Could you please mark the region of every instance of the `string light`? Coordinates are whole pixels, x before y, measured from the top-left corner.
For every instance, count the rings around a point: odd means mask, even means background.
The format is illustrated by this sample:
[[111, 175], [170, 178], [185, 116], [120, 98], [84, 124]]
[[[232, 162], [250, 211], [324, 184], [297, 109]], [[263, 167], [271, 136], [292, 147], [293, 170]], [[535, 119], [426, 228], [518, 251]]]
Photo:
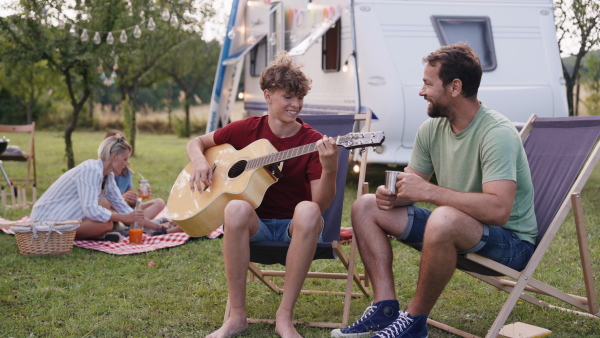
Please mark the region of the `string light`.
[[110, 45], [112, 45], [114, 42], [114, 38], [111, 31], [110, 33], [109, 31], [107, 38], [106, 37], [106, 42]]
[[155, 23], [153, 19], [154, 18], [149, 18], [148, 24], [147, 27], [150, 31], [153, 31], [156, 27]]
[[235, 38], [236, 34], [235, 28], [231, 28], [227, 34], [228, 38], [232, 40]]
[[94, 36], [94, 39], [93, 40], [95, 44], [99, 44], [101, 41], [100, 33], [98, 32], [96, 32]]
[[87, 29], [84, 29], [81, 35], [81, 39], [83, 42], [87, 42], [88, 40], [88, 36]]
[[[307, 32], [308, 26], [306, 26], [306, 30], [284, 30], [282, 33], [286, 35], [291, 43], [295, 44], [314, 32], [318, 28], [328, 25], [334, 27], [333, 18], [335, 14], [348, 9], [341, 6], [333, 7], [322, 7], [309, 3], [305, 9], [301, 10], [297, 10], [289, 9], [285, 15], [294, 21], [294, 16], [299, 15], [294, 22], [299, 29], [307, 23], [311, 25], [310, 32]], [[229, 39], [235, 39], [239, 30], [244, 36], [248, 37], [248, 42], [255, 43], [259, 36], [264, 34], [252, 31], [244, 32], [244, 27], [229, 26], [226, 34]], [[144, 11], [139, 13], [142, 18], [142, 22], [133, 26], [120, 29], [119, 41], [125, 44], [128, 40], [127, 30], [132, 30], [134, 38], [140, 38], [142, 34], [140, 24], [144, 24]], [[71, 24], [69, 33], [80, 38], [83, 43], [89, 41], [89, 29], [79, 26], [75, 24]], [[175, 12], [171, 13], [168, 8], [163, 8], [160, 14], [161, 19], [168, 22], [174, 27], [179, 27], [179, 18]], [[118, 33], [118, 30], [109, 32], [104, 31], [95, 31], [93, 41], [96, 45], [102, 43], [102, 34], [107, 34], [106, 39], [106, 43], [112, 45], [115, 39], [113, 33]], [[65, 25], [70, 19], [59, 12], [58, 19], [52, 23], [60, 29], [64, 29]], [[181, 18], [185, 20], [187, 24], [200, 21], [195, 16], [191, 14], [189, 9], [185, 9]], [[156, 23], [152, 17], [148, 17], [146, 27], [150, 31], [156, 30]], [[271, 32], [268, 36], [267, 40], [270, 45], [277, 45], [277, 37], [275, 33]], [[247, 2], [248, 6], [258, 6], [262, 1], [253, 1], [251, 0]], [[196, 25], [191, 28], [200, 33], [202, 29]]]
[[117, 61], [118, 61], [119, 56], [114, 54], [114, 50], [110, 55], [114, 55], [114, 64], [112, 68], [113, 68], [113, 70], [110, 76], [108, 78], [105, 74], [101, 59], [99, 59], [99, 65], [97, 69], [100, 74], [100, 79], [103, 83], [105, 86], [109, 87], [115, 84], [115, 80], [117, 77], [117, 73], [115, 72], [119, 69]]
[[122, 30], [121, 32], [120, 39], [119, 39], [121, 43], [126, 43], [127, 41], [127, 35], [125, 31], [126, 30]]
[[269, 39], [269, 43], [272, 45], [276, 45], [276, 35], [273, 31], [273, 33], [271, 33]]
[[178, 21], [177, 17], [175, 13], [173, 13], [170, 20], [170, 24], [174, 27], [177, 27], [178, 23]]
[[168, 21], [170, 18], [170, 14], [167, 8], [164, 8], [162, 14], [161, 13], [161, 17], [164, 21]]
[[[106, 33], [106, 43], [111, 45], [114, 44], [115, 38], [113, 34], [117, 34], [118, 31], [94, 31], [71, 22], [71, 19], [59, 12], [57, 15], [57, 19], [52, 21], [51, 25], [61, 30], [65, 28], [66, 24], [70, 24], [69, 32], [72, 36], [79, 37], [83, 43], [90, 40], [90, 33], [94, 32], [92, 41], [96, 44], [102, 43], [102, 35]], [[132, 30], [134, 38], [140, 38], [142, 35], [140, 24], [144, 24], [144, 10], [139, 14], [142, 19], [142, 23], [120, 29], [119, 41], [125, 44], [128, 40], [127, 30]], [[174, 27], [178, 27], [180, 22], [175, 12], [171, 14], [167, 8], [164, 8], [160, 15], [163, 20], [168, 22]], [[190, 13], [189, 9], [186, 9], [182, 17], [188, 24], [201, 21]], [[146, 27], [150, 31], [156, 30], [156, 24], [153, 18], [149, 16]], [[203, 31], [197, 24], [191, 28], [199, 34]], [[81, 17], [84, 20], [89, 19], [90, 15], [83, 13]], [[55, 7], [54, 11], [58, 11]]]
[[[309, 1], [305, 9], [287, 9], [285, 15], [287, 22], [300, 29], [290, 29], [282, 31], [293, 45], [300, 42], [308, 36], [312, 35], [317, 29], [321, 29], [326, 26], [334, 29], [336, 22], [332, 20], [339, 14], [343, 12], [347, 14], [349, 11], [348, 6], [343, 7], [340, 5], [333, 7], [319, 6]], [[244, 34], [244, 26], [237, 26], [229, 25], [226, 29], [227, 32], [226, 37], [232, 40], [235, 39], [239, 29], [241, 34]], [[245, 33], [248, 43], [252, 43], [265, 32], [255, 32], [249, 31]], [[275, 33], [271, 32], [268, 36], [267, 41], [272, 45], [277, 45], [277, 38]], [[263, 2], [258, 0], [247, 0], [247, 6], [258, 6]], [[251, 23], [246, 25], [246, 28], [254, 26]]]
[[255, 33], [252, 33], [249, 39], [249, 42], [252, 46], [252, 44], [256, 43], [257, 37]]
[[135, 38], [140, 38], [142, 33], [140, 28], [139, 25], [136, 25], [134, 30], [134, 34], [133, 32]]

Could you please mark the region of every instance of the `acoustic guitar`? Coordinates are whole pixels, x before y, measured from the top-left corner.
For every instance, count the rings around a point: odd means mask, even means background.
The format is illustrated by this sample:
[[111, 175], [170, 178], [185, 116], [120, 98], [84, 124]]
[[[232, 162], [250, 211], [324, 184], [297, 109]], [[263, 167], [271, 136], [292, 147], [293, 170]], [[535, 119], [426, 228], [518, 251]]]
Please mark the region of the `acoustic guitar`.
[[[225, 206], [232, 200], [244, 200], [248, 202], [255, 208], [259, 206], [267, 189], [279, 179], [283, 161], [317, 151], [316, 142], [279, 152], [272, 145], [268, 140], [262, 139], [254, 142], [239, 151], [228, 144], [224, 144], [208, 148], [204, 154], [208, 162], [212, 167], [213, 177], [211, 186], [198, 186], [196, 190], [192, 193], [189, 183], [192, 171], [191, 162], [180, 173], [171, 190], [167, 204], [168, 212], [173, 221], [190, 236], [195, 237], [204, 236], [217, 229], [223, 222]], [[337, 145], [349, 149], [380, 145], [385, 139], [383, 131], [376, 132], [354, 133], [335, 137]]]

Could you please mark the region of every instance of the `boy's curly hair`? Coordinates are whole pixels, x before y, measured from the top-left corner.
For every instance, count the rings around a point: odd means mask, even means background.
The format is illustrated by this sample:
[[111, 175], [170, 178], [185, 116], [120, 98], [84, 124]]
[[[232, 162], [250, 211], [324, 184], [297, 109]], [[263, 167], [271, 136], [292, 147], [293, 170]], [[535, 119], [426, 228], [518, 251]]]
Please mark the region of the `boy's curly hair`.
[[287, 51], [282, 51], [277, 54], [275, 58], [263, 71], [260, 77], [260, 87], [263, 91], [266, 89], [273, 91], [278, 89], [282, 89], [287, 93], [300, 97], [304, 97], [311, 88], [311, 84], [312, 80], [303, 73], [300, 66], [296, 65], [291, 57], [287, 55]]

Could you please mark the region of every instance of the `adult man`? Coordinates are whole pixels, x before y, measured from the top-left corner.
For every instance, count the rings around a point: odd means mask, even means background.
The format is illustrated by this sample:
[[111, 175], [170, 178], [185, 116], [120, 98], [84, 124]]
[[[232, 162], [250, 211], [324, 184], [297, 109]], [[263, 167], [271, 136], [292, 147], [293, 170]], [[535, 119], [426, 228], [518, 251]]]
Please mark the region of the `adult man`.
[[202, 192], [201, 183], [210, 186], [214, 174], [204, 155], [205, 150], [216, 145], [228, 143], [239, 150], [262, 138], [269, 140], [278, 152], [315, 142], [318, 152], [287, 160], [283, 165], [281, 178], [268, 189], [262, 203], [255, 211], [248, 201], [234, 200], [228, 203], [224, 212], [224, 227], [223, 248], [230, 305], [230, 316], [219, 329], [206, 337], [213, 338], [229, 337], [242, 332], [248, 328], [245, 305], [246, 278], [250, 255], [249, 242], [262, 241], [291, 242], [286, 259], [286, 272], [282, 301], [276, 313], [275, 333], [282, 337], [301, 337], [292, 324], [294, 306], [311, 263], [323, 228], [322, 212], [328, 208], [334, 198], [337, 169], [337, 147], [333, 138], [325, 137], [302, 121], [298, 116], [303, 107], [303, 99], [309, 90], [311, 81], [293, 61], [283, 52], [261, 74], [260, 85], [268, 106], [268, 114], [260, 117], [250, 117], [244, 120], [234, 122], [214, 132], [192, 139], [187, 146], [188, 155], [193, 165], [193, 172], [190, 179], [191, 188]]
[[[507, 118], [480, 103], [476, 97], [482, 74], [479, 58], [468, 45], [461, 43], [443, 47], [424, 58], [423, 86], [419, 94], [429, 102], [428, 111], [430, 118], [419, 128], [410, 162], [396, 182], [397, 195], [382, 186], [378, 188], [375, 195], [363, 195], [352, 207], [352, 222], [359, 249], [367, 271], [373, 282], [374, 302], [357, 322], [344, 329], [332, 331], [332, 337], [356, 337], [369, 336], [375, 331], [374, 337], [427, 337], [426, 319], [454, 271], [458, 254], [475, 252], [518, 270], [523, 269], [533, 253], [537, 230], [533, 204], [533, 190], [528, 164], [518, 133]], [[395, 294], [392, 269], [392, 252], [387, 234], [407, 242], [423, 242], [419, 275], [415, 296], [404, 312], [400, 310]], [[414, 202], [429, 202], [439, 207], [432, 211], [414, 206]], [[427, 182], [435, 172], [438, 186]]]

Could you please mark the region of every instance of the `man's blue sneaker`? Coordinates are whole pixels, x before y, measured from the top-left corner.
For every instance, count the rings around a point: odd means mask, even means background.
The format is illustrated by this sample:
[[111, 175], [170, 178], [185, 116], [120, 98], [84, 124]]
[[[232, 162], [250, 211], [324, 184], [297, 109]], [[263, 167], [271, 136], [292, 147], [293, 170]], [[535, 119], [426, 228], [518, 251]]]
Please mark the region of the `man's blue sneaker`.
[[361, 318], [351, 325], [343, 329], [336, 329], [331, 332], [331, 337], [369, 337], [375, 332], [382, 330], [391, 324], [397, 319], [400, 312], [399, 308], [399, 304], [397, 300], [384, 300], [371, 305], [364, 312]]
[[428, 316], [411, 316], [406, 312], [402, 311], [394, 322], [386, 328], [378, 332], [370, 338], [427, 338], [428, 336], [427, 326], [426, 324]]

